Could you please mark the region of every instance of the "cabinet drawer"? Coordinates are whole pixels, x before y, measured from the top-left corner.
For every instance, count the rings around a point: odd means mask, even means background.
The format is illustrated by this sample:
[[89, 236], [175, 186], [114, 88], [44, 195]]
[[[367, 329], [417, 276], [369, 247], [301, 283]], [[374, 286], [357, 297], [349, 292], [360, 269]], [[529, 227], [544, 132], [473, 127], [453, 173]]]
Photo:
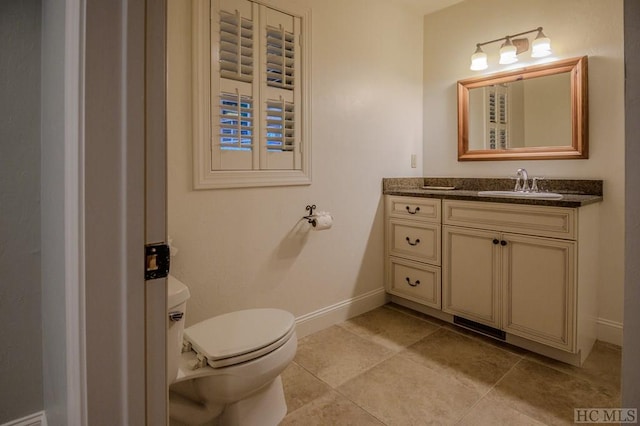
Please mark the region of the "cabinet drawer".
[[441, 305], [441, 272], [440, 267], [424, 264], [399, 258], [389, 257], [387, 267], [387, 278], [388, 292], [417, 302], [436, 309], [440, 309]]
[[440, 223], [441, 219], [441, 200], [437, 199], [413, 197], [386, 196], [386, 209], [388, 216], [400, 218], [409, 218], [413, 220], [417, 220]]
[[566, 239], [576, 239], [577, 217], [575, 209], [569, 208], [499, 203], [445, 200], [443, 204], [444, 215], [443, 224], [499, 231]]
[[441, 239], [441, 226], [436, 224], [391, 218], [387, 223], [388, 233], [389, 254], [417, 261], [440, 265], [441, 259], [440, 253]]

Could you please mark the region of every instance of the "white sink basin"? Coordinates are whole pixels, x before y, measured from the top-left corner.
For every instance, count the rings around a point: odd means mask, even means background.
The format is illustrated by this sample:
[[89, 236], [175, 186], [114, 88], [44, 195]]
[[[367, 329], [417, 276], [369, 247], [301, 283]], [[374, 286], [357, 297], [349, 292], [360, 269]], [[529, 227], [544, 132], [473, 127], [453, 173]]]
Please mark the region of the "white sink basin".
[[562, 199], [562, 195], [557, 193], [543, 192], [537, 192], [535, 193], [529, 192], [501, 191], [479, 191], [477, 196], [496, 197], [523, 198], [530, 199], [540, 199], [553, 200]]

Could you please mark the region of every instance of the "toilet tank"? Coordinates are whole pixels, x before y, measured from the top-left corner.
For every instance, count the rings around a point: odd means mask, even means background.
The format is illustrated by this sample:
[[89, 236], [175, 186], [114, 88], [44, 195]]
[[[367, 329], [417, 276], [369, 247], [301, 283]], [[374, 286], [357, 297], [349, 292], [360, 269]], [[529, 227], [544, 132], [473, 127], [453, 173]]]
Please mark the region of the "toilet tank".
[[178, 366], [181, 354], [186, 310], [186, 303], [190, 296], [189, 289], [181, 282], [169, 274], [167, 286], [168, 326], [167, 335], [167, 379], [169, 384], [176, 380], [178, 370]]

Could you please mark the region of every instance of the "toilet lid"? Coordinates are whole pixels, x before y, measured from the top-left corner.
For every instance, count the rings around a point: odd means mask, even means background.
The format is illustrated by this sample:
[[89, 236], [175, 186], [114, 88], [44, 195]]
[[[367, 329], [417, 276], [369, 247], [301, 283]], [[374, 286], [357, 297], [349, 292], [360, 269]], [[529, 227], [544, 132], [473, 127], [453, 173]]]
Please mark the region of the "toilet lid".
[[250, 360], [269, 352], [284, 344], [294, 332], [295, 318], [291, 313], [282, 310], [264, 308], [266, 309], [252, 309], [233, 312], [208, 319], [185, 329], [184, 334], [184, 339], [191, 344], [194, 350], [208, 359], [208, 364], [213, 367], [222, 367]]

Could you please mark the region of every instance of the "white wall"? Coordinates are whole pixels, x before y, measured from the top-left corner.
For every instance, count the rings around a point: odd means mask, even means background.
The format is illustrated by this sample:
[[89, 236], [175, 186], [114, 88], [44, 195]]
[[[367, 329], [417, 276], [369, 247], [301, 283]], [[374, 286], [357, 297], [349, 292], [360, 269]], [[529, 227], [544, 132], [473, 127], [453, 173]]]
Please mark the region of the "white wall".
[[571, 96], [570, 73], [561, 74], [528, 80], [524, 85], [524, 140], [532, 146], [564, 146], [569, 145], [572, 138], [571, 113]]
[[0, 342], [0, 396], [0, 424], [43, 409], [42, 375], [42, 328], [40, 274], [40, 64], [41, 8], [40, 0], [4, 0], [0, 5], [0, 91]]
[[[424, 22], [424, 175], [432, 176], [494, 177], [512, 175], [517, 167], [525, 167], [531, 176], [567, 178], [595, 178], [604, 180], [604, 201], [601, 205], [601, 271], [599, 295], [600, 338], [621, 343], [620, 325], [623, 315], [624, 251], [624, 90], [623, 56], [623, 0], [541, 0], [525, 2], [505, 0], [467, 0], [451, 7], [426, 16]], [[480, 74], [469, 71], [470, 57], [478, 43], [531, 29], [542, 25], [547, 36], [551, 38], [554, 55], [551, 59], [589, 55], [590, 156], [588, 160], [457, 162], [457, 138], [456, 81]], [[486, 46], [490, 65], [486, 74], [506, 69], [497, 64], [499, 44]], [[525, 56], [515, 67], [537, 63]]]
[[65, 267], [69, 260], [66, 256], [65, 245], [65, 209], [69, 207], [65, 203], [65, 155], [65, 109], [60, 107], [65, 101], [65, 82], [64, 56], [66, 39], [65, 28], [65, 16], [68, 8], [65, 0], [42, 2], [42, 88], [41, 111], [42, 117], [41, 134], [41, 232], [42, 260], [41, 264], [42, 278], [42, 347], [45, 354], [43, 358], [43, 391], [44, 407], [49, 425], [63, 425], [71, 423], [72, 418], [68, 416], [67, 408], [71, 398], [67, 380], [67, 359], [72, 356], [67, 347], [67, 289], [65, 283], [68, 278]]
[[[196, 191], [192, 189], [192, 150], [191, 145], [189, 11], [187, 1], [169, 0], [169, 43], [168, 64], [169, 233], [179, 251], [173, 261], [172, 272], [191, 288], [187, 325], [217, 314], [244, 308], [267, 306], [287, 309], [299, 317], [355, 297], [381, 290], [383, 285], [383, 216], [381, 181], [382, 177], [420, 175], [423, 168], [410, 168], [410, 154], [422, 155], [422, 16], [385, 0], [311, 0], [312, 16], [312, 186]], [[331, 211], [335, 219], [333, 229], [321, 232], [308, 232], [309, 225], [300, 221], [306, 205], [315, 203], [320, 210]]]

